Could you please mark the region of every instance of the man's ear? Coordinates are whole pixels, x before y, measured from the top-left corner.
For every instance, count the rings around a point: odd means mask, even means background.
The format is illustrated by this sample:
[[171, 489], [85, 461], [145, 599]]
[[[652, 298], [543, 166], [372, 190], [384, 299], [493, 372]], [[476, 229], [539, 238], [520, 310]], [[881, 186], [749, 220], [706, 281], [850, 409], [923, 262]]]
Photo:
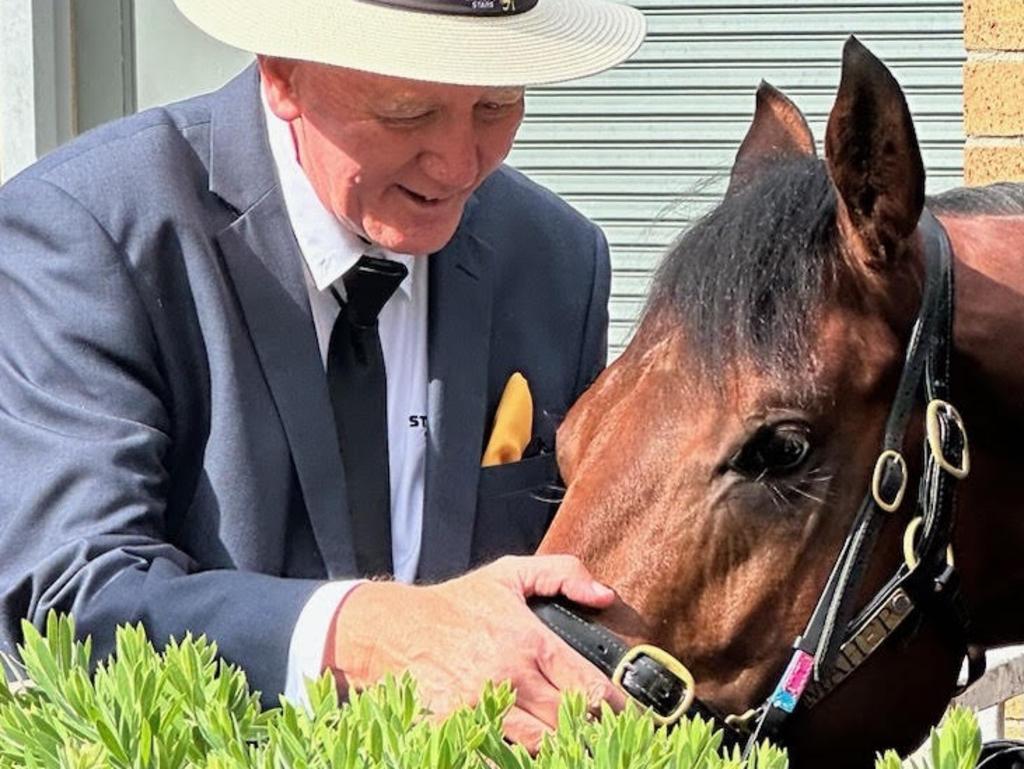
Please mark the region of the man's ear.
[[816, 155], [814, 139], [806, 120], [800, 110], [780, 91], [763, 80], [757, 91], [755, 115], [737, 154], [731, 174], [727, 195], [733, 194], [747, 185], [767, 166], [773, 163], [801, 157], [812, 157]]
[[294, 72], [298, 62], [286, 58], [258, 55], [257, 59], [262, 81], [262, 85], [270, 108], [278, 118], [290, 122], [300, 116], [301, 111], [292, 86]]

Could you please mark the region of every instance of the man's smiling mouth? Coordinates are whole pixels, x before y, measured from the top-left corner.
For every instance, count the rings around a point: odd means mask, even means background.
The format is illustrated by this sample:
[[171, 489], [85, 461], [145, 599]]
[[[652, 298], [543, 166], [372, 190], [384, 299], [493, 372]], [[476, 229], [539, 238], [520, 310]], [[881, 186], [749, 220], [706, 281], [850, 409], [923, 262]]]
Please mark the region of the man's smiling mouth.
[[396, 185], [408, 198], [421, 205], [428, 206], [434, 206], [446, 202], [452, 198], [448, 197], [443, 198], [423, 195], [412, 190], [402, 185]]

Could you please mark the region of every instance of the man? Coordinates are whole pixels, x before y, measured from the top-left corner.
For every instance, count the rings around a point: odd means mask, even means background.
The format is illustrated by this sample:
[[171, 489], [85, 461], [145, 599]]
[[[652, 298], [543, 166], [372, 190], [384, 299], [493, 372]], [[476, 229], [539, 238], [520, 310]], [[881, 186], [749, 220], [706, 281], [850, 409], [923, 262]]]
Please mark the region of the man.
[[[10, 652], [23, 616], [39, 624], [51, 608], [70, 612], [106, 655], [116, 624], [142, 621], [157, 644], [189, 631], [208, 634], [272, 704], [282, 691], [299, 695], [304, 677], [330, 668], [346, 686], [364, 686], [389, 671], [412, 670], [429, 705], [442, 712], [477, 695], [485, 679], [512, 679], [518, 703], [505, 726], [510, 736], [532, 746], [555, 720], [559, 691], [572, 687], [619, 705], [622, 696], [531, 616], [525, 597], [560, 594], [598, 608], [615, 599], [572, 558], [507, 558], [455, 577], [502, 553], [532, 551], [553, 513], [540, 491], [555, 480], [553, 425], [604, 365], [609, 275], [607, 248], [599, 230], [549, 193], [502, 165], [523, 115], [523, 86], [593, 73], [625, 59], [643, 38], [643, 19], [632, 9], [595, 0], [222, 0], [176, 0], [187, 17], [216, 38], [259, 54], [258, 63], [216, 93], [113, 123], [50, 155], [0, 191], [0, 639]], [[529, 439], [508, 464], [480, 467], [501, 395], [516, 371], [525, 375], [534, 407]], [[354, 583], [351, 578], [384, 573], [397, 579]]]

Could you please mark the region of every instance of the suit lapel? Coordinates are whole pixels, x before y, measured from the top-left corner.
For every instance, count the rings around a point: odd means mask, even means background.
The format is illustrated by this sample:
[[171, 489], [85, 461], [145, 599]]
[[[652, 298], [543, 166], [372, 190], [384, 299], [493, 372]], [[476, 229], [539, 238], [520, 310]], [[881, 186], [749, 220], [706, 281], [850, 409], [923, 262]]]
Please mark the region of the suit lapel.
[[301, 259], [273, 170], [273, 162], [266, 141], [256, 73], [250, 69], [222, 91], [222, 101], [213, 105], [211, 124], [210, 188], [241, 214], [217, 237], [260, 363], [288, 441], [311, 524], [329, 577], [354, 575], [355, 565], [341, 460], [333, 425], [333, 416], [301, 266]]
[[433, 581], [464, 571], [469, 565], [476, 508], [476, 497], [487, 407], [487, 388], [492, 292], [487, 246], [473, 236], [465, 224], [469, 214], [469, 207], [456, 237], [445, 249], [429, 257], [428, 405], [429, 421], [426, 473], [426, 492], [419, 579]]

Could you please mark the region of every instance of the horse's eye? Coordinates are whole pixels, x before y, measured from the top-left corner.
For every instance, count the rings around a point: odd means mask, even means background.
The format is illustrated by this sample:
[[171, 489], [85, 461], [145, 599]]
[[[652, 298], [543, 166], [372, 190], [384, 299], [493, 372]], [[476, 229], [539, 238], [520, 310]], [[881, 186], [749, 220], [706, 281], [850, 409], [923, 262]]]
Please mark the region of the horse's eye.
[[729, 463], [731, 469], [748, 477], [757, 478], [764, 475], [783, 475], [794, 471], [802, 465], [810, 450], [810, 445], [806, 431], [800, 426], [789, 424], [761, 427], [732, 458]]

